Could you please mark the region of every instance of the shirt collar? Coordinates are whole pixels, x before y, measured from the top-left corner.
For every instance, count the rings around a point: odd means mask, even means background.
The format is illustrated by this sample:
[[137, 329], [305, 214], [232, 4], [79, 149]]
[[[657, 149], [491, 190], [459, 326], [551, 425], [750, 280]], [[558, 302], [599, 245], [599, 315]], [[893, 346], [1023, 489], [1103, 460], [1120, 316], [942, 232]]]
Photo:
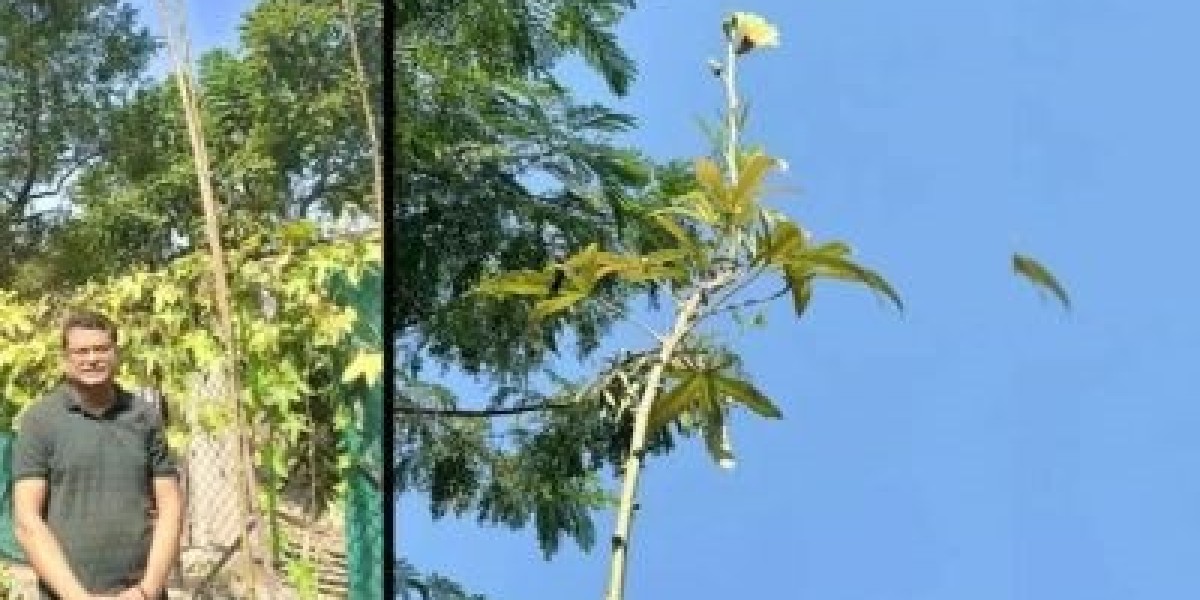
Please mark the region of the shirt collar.
[[[68, 411], [84, 412], [82, 404], [82, 397], [75, 388], [69, 382], [63, 381], [59, 387], [59, 394], [63, 401]], [[130, 403], [129, 395], [118, 385], [114, 383], [115, 396], [113, 404], [108, 407], [101, 416], [108, 416], [129, 407]]]

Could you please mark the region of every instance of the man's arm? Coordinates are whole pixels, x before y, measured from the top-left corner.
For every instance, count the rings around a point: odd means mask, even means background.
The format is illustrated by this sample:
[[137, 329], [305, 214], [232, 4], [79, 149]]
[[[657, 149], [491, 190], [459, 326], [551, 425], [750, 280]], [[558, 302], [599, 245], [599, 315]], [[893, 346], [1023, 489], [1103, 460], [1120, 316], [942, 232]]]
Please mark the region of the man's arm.
[[91, 597], [72, 572], [58, 543], [42, 517], [48, 487], [45, 478], [21, 478], [14, 485], [15, 535], [31, 565], [40, 578], [64, 600], [87, 599]]
[[183, 499], [177, 477], [173, 475], [155, 476], [153, 482], [153, 491], [157, 515], [154, 520], [152, 543], [144, 575], [138, 586], [143, 594], [149, 598], [156, 598], [166, 587], [168, 575], [178, 555], [183, 519]]
[[35, 407], [20, 417], [20, 424], [13, 449], [12, 470], [15, 482], [13, 490], [13, 509], [16, 538], [39, 579], [53, 590], [64, 600], [92, 598], [74, 574], [58, 541], [44, 519], [45, 510], [48, 497], [51, 456], [53, 452], [52, 431], [45, 419], [40, 417]]

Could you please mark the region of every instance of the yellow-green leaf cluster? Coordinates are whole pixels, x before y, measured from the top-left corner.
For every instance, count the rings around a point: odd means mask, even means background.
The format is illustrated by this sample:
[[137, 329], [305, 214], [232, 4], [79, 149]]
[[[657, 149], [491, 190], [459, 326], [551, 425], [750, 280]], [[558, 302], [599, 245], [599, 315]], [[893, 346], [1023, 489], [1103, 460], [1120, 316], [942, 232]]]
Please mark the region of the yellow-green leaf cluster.
[[672, 366], [665, 369], [667, 384], [665, 391], [658, 395], [651, 406], [647, 428], [651, 434], [677, 421], [685, 427], [702, 430], [710, 455], [725, 469], [733, 466], [733, 454], [727, 424], [727, 416], [731, 407], [739, 405], [765, 418], [779, 419], [783, 415], [777, 406], [751, 383], [726, 373], [720, 367], [682, 367]]
[[[290, 465], [309, 453], [301, 446], [305, 432], [329, 427], [340, 405], [350, 401], [342, 381], [377, 382], [383, 369], [378, 346], [367, 348], [352, 334], [362, 317], [351, 307], [338, 302], [330, 290], [337, 279], [358, 286], [367, 272], [380, 270], [382, 257], [378, 235], [321, 242], [313, 240], [310, 227], [295, 225], [276, 235], [260, 235], [229, 251], [229, 283], [235, 323], [235, 345], [242, 385], [240, 398], [248, 424], [261, 444], [270, 437], [274, 455], [259, 454], [264, 468]], [[232, 413], [197, 384], [199, 378], [214, 374], [230, 353], [218, 330], [206, 253], [186, 255], [157, 270], [139, 268], [119, 277], [90, 283], [62, 296], [29, 298], [0, 289], [0, 427], [14, 429], [21, 411], [49, 391], [60, 378], [61, 360], [60, 321], [69, 309], [92, 309], [106, 313], [119, 325], [119, 382], [128, 388], [158, 390], [170, 408], [168, 440], [176, 449], [187, 443], [192, 423], [211, 433], [233, 425]], [[326, 421], [313, 421], [328, 413]]]
[[815, 245], [810, 244], [807, 234], [792, 221], [782, 221], [761, 236], [754, 263], [776, 267], [781, 271], [791, 291], [796, 312], [799, 316], [804, 313], [811, 298], [813, 280], [820, 278], [843, 280], [861, 284], [882, 295], [899, 308], [903, 308], [903, 303], [897, 291], [878, 273], [851, 260], [851, 248], [844, 243], [836, 241]]
[[688, 256], [686, 250], [665, 250], [642, 254], [623, 254], [601, 250], [596, 244], [591, 244], [562, 263], [549, 265], [541, 270], [523, 270], [504, 273], [484, 279], [475, 289], [474, 293], [498, 297], [509, 296], [525, 296], [534, 300], [533, 315], [535, 319], [542, 319], [569, 309], [589, 296], [605, 278], [612, 277], [633, 283], [681, 278], [686, 274], [685, 263]]

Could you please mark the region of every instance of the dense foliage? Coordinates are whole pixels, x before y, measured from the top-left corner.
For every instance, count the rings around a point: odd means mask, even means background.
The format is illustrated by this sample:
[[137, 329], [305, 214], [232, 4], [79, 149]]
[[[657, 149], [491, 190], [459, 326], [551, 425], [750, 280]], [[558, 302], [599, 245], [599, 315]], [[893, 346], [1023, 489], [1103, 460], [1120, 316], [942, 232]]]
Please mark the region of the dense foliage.
[[[540, 374], [551, 360], [589, 355], [623, 312], [632, 287], [614, 282], [599, 289], [608, 302], [535, 324], [523, 302], [467, 294], [483, 276], [498, 269], [534, 268], [587, 246], [652, 248], [665, 242], [639, 219], [637, 207], [658, 204], [677, 191], [683, 168], [653, 165], [615, 139], [635, 125], [632, 118], [595, 103], [579, 102], [559, 80], [558, 70], [566, 60], [583, 60], [619, 95], [627, 91], [636, 73], [632, 61], [616, 43], [614, 28], [633, 2], [626, 0], [485, 0], [467, 3], [430, 0], [401, 2], [397, 34], [397, 201], [391, 224], [399, 243], [387, 250], [399, 278], [391, 296], [400, 350], [397, 444], [397, 494], [421, 494], [434, 515], [474, 515], [483, 523], [535, 529], [540, 546], [549, 556], [567, 536], [587, 548], [595, 541], [591, 513], [611, 501], [599, 488], [597, 467], [606, 464], [611, 438], [625, 426], [617, 422], [599, 422], [577, 410], [542, 410], [561, 389]], [[497, 392], [488, 398], [460, 398], [439, 382], [448, 370], [494, 383]]]
[[[92, 41], [73, 45], [24, 47], [36, 71], [46, 64], [77, 65], [94, 78], [95, 47], [131, 49], [112, 54], [114, 61], [125, 55], [123, 76], [107, 83], [104, 102], [76, 105], [77, 117], [57, 106], [45, 106], [37, 118], [50, 132], [95, 122], [75, 137], [89, 149], [86, 157], [59, 169], [70, 174], [60, 188], [43, 185], [41, 202], [5, 205], [15, 212], [21, 206], [27, 221], [36, 222], [36, 237], [21, 232], [33, 231], [14, 220], [6, 222], [0, 234], [18, 237], [14, 245], [0, 244], [15, 253], [8, 273], [0, 269], [0, 287], [25, 291], [68, 289], [92, 278], [121, 274], [134, 264], [159, 268], [175, 257], [201, 247], [202, 221], [196, 195], [196, 174], [183, 111], [173, 78], [147, 82], [145, 63], [155, 47], [145, 31], [133, 29], [131, 10], [115, 2], [88, 2], [107, 6], [122, 16], [123, 30], [111, 24], [103, 33], [91, 30], [117, 17], [102, 18], [95, 10], [79, 25], [51, 20], [63, 30], [56, 35]], [[230, 245], [256, 232], [274, 230], [299, 217], [327, 223], [340, 217], [354, 217], [372, 209], [370, 151], [340, 1], [299, 2], [263, 0], [245, 15], [238, 49], [216, 49], [199, 56], [197, 77], [216, 194], [225, 207], [225, 239]], [[360, 2], [356, 24], [361, 40], [379, 40], [379, 6]], [[380, 73], [378, 44], [361, 44], [367, 73]], [[0, 170], [0, 186], [19, 188], [30, 174]], [[17, 149], [26, 132], [14, 129], [4, 147]], [[83, 89], [79, 76], [59, 84], [68, 89]], [[61, 148], [65, 144], [39, 134], [37, 140]], [[11, 111], [32, 111], [21, 104]], [[37, 182], [53, 178], [39, 175]]]
[[[187, 433], [231, 426], [230, 398], [207, 398], [197, 390], [200, 377], [212, 375], [225, 352], [219, 336], [197, 192], [197, 167], [175, 78], [155, 80], [147, 67], [161, 46], [139, 22], [156, 23], [159, 14], [140, 15], [120, 0], [0, 2], [0, 105], [6, 116], [0, 136], [0, 336], [6, 341], [0, 350], [0, 416], [6, 425], [57, 378], [57, 319], [68, 306], [100, 308], [122, 324], [123, 383], [162, 391], [171, 417], [170, 441], [179, 448]], [[372, 195], [372, 152], [343, 1], [262, 0], [245, 12], [236, 48], [210, 50], [198, 57], [196, 81], [231, 280], [241, 403], [261, 485], [257, 507], [267, 515], [284, 494], [317, 514], [341, 503], [347, 471], [357, 466], [343, 431], [361, 419], [350, 407], [382, 373], [382, 331], [362, 333], [379, 315], [357, 315], [350, 305], [354, 285], [377, 286], [382, 257]], [[379, 3], [358, 2], [353, 21], [371, 98], [381, 97]]]

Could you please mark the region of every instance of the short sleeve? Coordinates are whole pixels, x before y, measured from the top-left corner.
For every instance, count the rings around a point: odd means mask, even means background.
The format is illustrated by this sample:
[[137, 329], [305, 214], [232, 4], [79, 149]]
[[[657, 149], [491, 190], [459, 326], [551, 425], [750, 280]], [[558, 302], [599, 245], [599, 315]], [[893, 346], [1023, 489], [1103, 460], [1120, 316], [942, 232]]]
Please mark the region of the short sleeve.
[[163, 423], [158, 419], [154, 419], [153, 426], [149, 432], [148, 451], [149, 467], [154, 477], [178, 476], [178, 468], [165, 439], [165, 433]]
[[12, 471], [14, 480], [25, 478], [40, 478], [47, 479], [49, 475], [52, 446], [52, 434], [43, 415], [34, 410], [29, 410], [22, 416], [14, 445], [12, 459]]

